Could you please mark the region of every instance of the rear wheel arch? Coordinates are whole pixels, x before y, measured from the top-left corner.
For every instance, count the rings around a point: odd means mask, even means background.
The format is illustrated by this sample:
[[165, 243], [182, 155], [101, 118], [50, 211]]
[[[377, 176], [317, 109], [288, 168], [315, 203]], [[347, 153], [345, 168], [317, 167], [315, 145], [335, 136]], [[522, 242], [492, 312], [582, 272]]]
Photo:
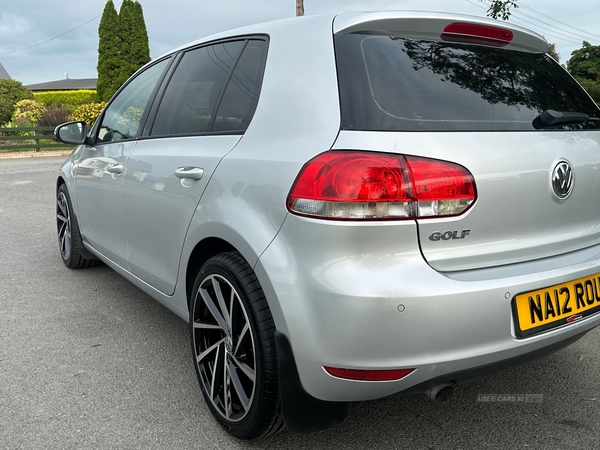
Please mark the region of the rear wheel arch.
[[186, 272], [186, 296], [189, 310], [192, 297], [193, 286], [201, 267], [212, 257], [225, 252], [239, 252], [235, 247], [228, 242], [220, 238], [214, 237], [206, 238], [196, 244], [188, 260]]

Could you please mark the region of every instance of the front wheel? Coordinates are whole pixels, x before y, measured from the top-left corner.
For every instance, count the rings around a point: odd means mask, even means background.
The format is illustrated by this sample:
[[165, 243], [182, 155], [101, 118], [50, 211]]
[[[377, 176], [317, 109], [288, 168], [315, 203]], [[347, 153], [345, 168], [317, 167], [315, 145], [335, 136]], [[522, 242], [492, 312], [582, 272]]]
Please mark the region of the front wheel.
[[72, 204], [65, 184], [63, 184], [57, 189], [56, 211], [58, 238], [60, 254], [65, 265], [70, 268], [75, 269], [93, 266], [99, 264], [98, 260], [88, 255], [83, 245], [79, 231], [77, 220], [73, 212]]
[[275, 327], [266, 299], [254, 272], [245, 260], [238, 253], [230, 252], [218, 255], [208, 260], [202, 267], [195, 281], [190, 310], [190, 330], [194, 364], [203, 395], [213, 415], [228, 432], [237, 437], [245, 439], [255, 439], [278, 431], [284, 427], [280, 399], [277, 360], [274, 338]]

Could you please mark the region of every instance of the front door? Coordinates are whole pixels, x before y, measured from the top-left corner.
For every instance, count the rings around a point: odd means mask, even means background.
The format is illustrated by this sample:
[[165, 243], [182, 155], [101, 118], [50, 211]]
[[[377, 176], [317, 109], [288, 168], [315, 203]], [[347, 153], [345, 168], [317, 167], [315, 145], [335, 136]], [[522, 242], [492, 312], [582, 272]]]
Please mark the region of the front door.
[[160, 77], [168, 64], [168, 60], [163, 60], [140, 73], [125, 86], [109, 105], [101, 118], [101, 124], [97, 128], [94, 145], [88, 146], [84, 149], [76, 169], [77, 197], [79, 227], [84, 240], [96, 250], [114, 262], [124, 267], [127, 265], [127, 242], [123, 224], [122, 205], [122, 183], [127, 160], [137, 144], [137, 134], [143, 112]]

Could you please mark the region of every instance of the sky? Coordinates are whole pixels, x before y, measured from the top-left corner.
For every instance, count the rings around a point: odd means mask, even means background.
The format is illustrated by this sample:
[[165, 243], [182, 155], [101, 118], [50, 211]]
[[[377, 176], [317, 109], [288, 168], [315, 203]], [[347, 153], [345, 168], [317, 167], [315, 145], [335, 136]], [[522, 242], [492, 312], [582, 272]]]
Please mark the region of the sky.
[[[99, 22], [106, 0], [0, 0], [0, 62], [11, 76], [25, 85], [64, 79], [67, 72], [70, 78], [96, 78], [96, 72]], [[249, 24], [296, 16], [295, 0], [138, 0], [143, 8], [152, 59], [179, 46], [212, 34]], [[598, 0], [580, 0], [573, 2], [562, 0], [516, 0], [520, 8], [513, 11], [509, 21], [535, 30], [556, 46], [562, 64], [567, 62], [572, 51], [581, 48], [584, 39], [594, 45], [600, 45], [600, 28]], [[310, 15], [349, 10], [416, 10], [453, 12], [485, 17], [487, 8], [486, 3], [477, 0], [304, 0], [305, 15]], [[118, 10], [121, 0], [113, 0]]]

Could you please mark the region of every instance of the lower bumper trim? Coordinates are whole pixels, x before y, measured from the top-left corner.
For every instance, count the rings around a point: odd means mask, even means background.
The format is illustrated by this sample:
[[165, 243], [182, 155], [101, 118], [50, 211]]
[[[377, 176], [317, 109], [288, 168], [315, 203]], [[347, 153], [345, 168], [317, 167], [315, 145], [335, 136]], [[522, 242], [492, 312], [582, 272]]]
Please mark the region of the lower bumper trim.
[[431, 379], [407, 389], [392, 395], [389, 397], [401, 397], [414, 394], [424, 393], [431, 388], [443, 384], [447, 384], [458, 385], [487, 378], [516, 368], [530, 363], [556, 352], [574, 343], [586, 334], [589, 330], [554, 344], [542, 348], [535, 351], [524, 354], [517, 357], [487, 365], [477, 367], [462, 371], [452, 373]]

